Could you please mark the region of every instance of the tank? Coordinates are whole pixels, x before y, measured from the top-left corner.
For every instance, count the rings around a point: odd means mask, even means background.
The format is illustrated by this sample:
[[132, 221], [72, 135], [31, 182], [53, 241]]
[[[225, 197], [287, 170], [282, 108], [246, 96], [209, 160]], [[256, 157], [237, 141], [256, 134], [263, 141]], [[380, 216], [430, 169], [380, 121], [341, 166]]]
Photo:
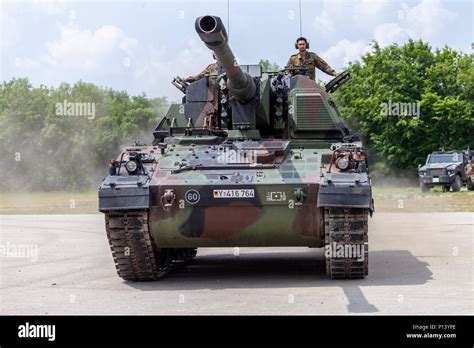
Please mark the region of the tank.
[[289, 68], [276, 72], [262, 73], [259, 65], [239, 65], [229, 45], [226, 31], [219, 17], [207, 15], [196, 19], [195, 29], [202, 42], [215, 53], [219, 66], [218, 77], [207, 77], [189, 84], [178, 77], [172, 81], [184, 94], [182, 103], [171, 105], [154, 130], [151, 145], [129, 145], [110, 163], [108, 174], [99, 187], [99, 210], [105, 214], [105, 227], [118, 275], [126, 281], [152, 281], [158, 279], [177, 266], [194, 258], [199, 247], [298, 247], [323, 248], [327, 275], [331, 278], [362, 278], [368, 274], [368, 218], [374, 210], [366, 150], [356, 135], [344, 123], [330, 94], [351, 79], [346, 71], [322, 87], [304, 75], [304, 67], [296, 71]]

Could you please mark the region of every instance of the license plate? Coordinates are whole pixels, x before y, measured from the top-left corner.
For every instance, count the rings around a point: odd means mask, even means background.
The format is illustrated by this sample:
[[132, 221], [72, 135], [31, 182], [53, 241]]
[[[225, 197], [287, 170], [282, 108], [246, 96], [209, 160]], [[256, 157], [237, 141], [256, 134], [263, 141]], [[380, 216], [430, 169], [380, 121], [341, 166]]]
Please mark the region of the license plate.
[[253, 198], [254, 196], [254, 189], [227, 189], [225, 190], [213, 190], [213, 197], [216, 198]]
[[432, 179], [432, 182], [437, 183], [439, 182], [439, 178], [435, 177]]

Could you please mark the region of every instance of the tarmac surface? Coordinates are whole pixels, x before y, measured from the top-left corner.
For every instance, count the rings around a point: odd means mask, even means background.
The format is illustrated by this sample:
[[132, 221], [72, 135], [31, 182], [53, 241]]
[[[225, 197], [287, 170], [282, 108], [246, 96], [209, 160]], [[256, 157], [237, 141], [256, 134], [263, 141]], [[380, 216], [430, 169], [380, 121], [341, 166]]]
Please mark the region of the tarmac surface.
[[104, 229], [104, 218], [102, 214], [80, 215], [0, 215], [0, 315], [39, 314], [113, 314], [120, 315], [228, 314], [232, 315], [259, 314], [283, 315], [298, 314], [474, 314], [474, 264], [473, 259], [474, 213], [376, 213], [369, 221], [369, 276], [362, 280], [329, 280], [325, 274], [323, 249], [301, 248], [202, 248], [194, 260], [158, 281], [149, 283], [131, 283], [122, 281], [116, 274]]

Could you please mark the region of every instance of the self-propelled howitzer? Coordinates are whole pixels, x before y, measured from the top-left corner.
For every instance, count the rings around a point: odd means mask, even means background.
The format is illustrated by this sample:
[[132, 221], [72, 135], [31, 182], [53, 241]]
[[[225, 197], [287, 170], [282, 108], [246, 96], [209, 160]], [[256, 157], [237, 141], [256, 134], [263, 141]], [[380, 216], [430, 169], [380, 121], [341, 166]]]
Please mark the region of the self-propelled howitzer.
[[99, 210], [105, 214], [106, 230], [118, 274], [125, 280], [156, 280], [179, 263], [194, 258], [198, 247], [258, 247], [289, 246], [324, 247], [327, 274], [332, 278], [361, 278], [368, 274], [368, 216], [374, 211], [367, 160], [367, 152], [355, 134], [345, 126], [330, 94], [351, 78], [346, 71], [323, 87], [303, 75], [293, 75], [288, 70], [262, 74], [260, 65], [239, 65], [228, 44], [227, 34], [220, 18], [213, 16], [204, 16], [196, 19], [195, 28], [202, 41], [215, 53], [219, 66], [218, 77], [206, 77], [188, 85], [178, 78], [173, 81], [185, 94], [181, 104], [173, 104], [155, 127], [153, 145], [126, 147], [111, 164], [109, 171], [99, 189]]

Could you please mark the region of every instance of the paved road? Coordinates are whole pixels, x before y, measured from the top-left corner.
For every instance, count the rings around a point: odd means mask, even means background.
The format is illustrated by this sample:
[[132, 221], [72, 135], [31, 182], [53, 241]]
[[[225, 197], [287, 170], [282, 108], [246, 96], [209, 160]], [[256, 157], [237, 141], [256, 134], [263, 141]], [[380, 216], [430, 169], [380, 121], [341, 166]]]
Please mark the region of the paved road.
[[327, 279], [324, 273], [323, 253], [322, 249], [294, 248], [241, 248], [238, 256], [234, 256], [234, 249], [199, 249], [197, 258], [193, 262], [158, 282], [148, 283], [125, 283], [116, 275], [105, 235], [102, 215], [88, 215], [0, 216], [0, 314], [335, 314], [474, 314], [473, 255], [474, 213], [377, 213], [370, 221], [370, 276], [364, 280], [336, 281]]

